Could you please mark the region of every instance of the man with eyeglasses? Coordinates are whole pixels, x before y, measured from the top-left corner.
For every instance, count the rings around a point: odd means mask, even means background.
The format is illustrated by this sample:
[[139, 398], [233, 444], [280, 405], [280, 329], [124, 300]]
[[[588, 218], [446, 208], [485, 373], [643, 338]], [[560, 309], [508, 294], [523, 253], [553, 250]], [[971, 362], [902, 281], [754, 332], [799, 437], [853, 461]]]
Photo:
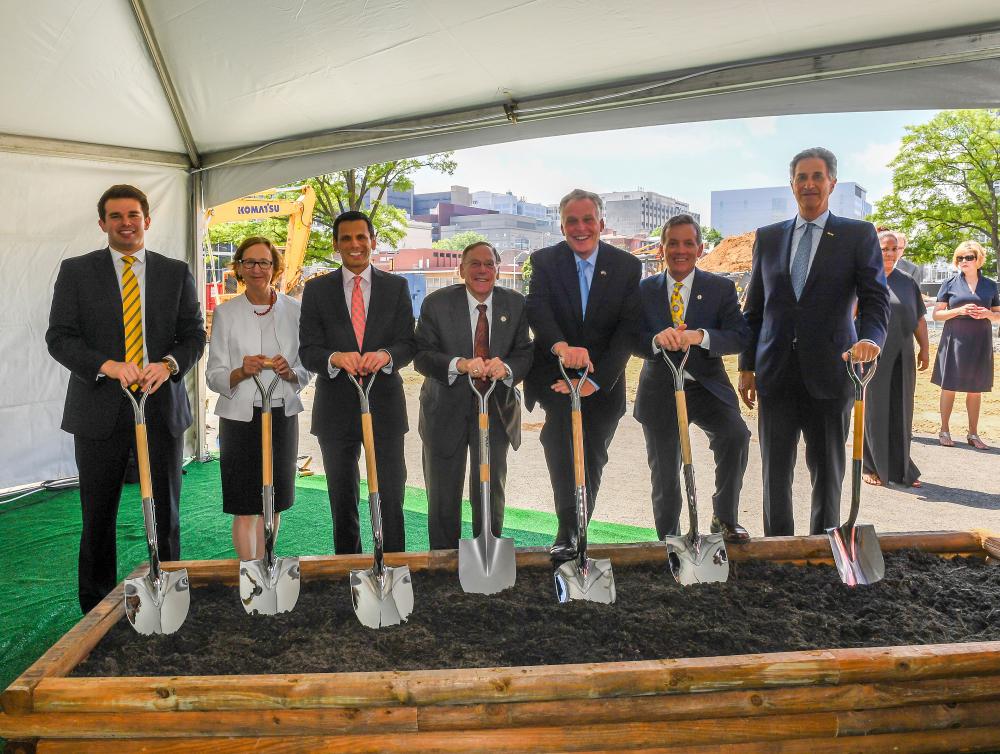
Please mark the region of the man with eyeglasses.
[[478, 415], [479, 401], [470, 388], [469, 377], [474, 378], [476, 389], [485, 392], [493, 381], [496, 385], [489, 401], [490, 428], [489, 437], [491, 484], [491, 526], [494, 536], [502, 534], [508, 449], [520, 447], [520, 402], [515, 385], [524, 379], [533, 358], [523, 295], [512, 290], [496, 286], [500, 256], [488, 242], [476, 242], [464, 248], [459, 271], [464, 282], [435, 291], [424, 299], [416, 330], [417, 352], [413, 365], [425, 376], [420, 395], [419, 433], [423, 442], [423, 471], [428, 500], [428, 529], [431, 549], [457, 549], [461, 531], [462, 485], [466, 475], [466, 459], [471, 456], [469, 486], [474, 537], [481, 531], [481, 494], [477, 470], [480, 464]]
[[351, 211], [338, 214], [333, 227], [334, 245], [343, 262], [340, 269], [305, 283], [300, 320], [300, 358], [305, 368], [317, 374], [311, 432], [317, 436], [323, 458], [333, 519], [335, 554], [361, 553], [359, 514], [359, 462], [362, 444], [360, 404], [356, 388], [342, 372], [373, 381], [370, 397], [380, 490], [384, 548], [387, 553], [405, 551], [403, 503], [406, 474], [403, 439], [408, 429], [405, 399], [399, 371], [412, 361], [415, 350], [412, 302], [405, 278], [376, 269], [369, 263], [377, 240], [370, 218], [362, 212]]

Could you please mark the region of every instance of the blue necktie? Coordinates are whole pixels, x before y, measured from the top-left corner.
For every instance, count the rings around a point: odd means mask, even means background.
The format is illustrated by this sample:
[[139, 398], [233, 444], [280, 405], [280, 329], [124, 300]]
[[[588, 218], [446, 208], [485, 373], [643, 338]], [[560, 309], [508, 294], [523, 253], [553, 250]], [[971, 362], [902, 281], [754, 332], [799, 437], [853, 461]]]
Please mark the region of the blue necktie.
[[585, 317], [587, 307], [590, 285], [586, 273], [590, 263], [586, 260], [579, 259], [577, 262], [582, 308], [582, 313]]
[[790, 272], [791, 280], [796, 299], [800, 298], [808, 276], [812, 242], [811, 241], [813, 223], [807, 222], [803, 233], [798, 244], [794, 259], [793, 259]]

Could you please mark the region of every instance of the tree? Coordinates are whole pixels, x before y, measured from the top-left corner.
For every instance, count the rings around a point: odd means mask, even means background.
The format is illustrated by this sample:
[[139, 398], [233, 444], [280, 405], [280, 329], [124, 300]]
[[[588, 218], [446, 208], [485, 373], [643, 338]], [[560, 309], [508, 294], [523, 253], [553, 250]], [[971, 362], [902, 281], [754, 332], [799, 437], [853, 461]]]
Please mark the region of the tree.
[[433, 243], [432, 247], [438, 249], [461, 251], [471, 244], [488, 240], [486, 237], [474, 231], [463, 231], [445, 239]]
[[723, 239], [721, 232], [709, 226], [704, 226], [702, 229], [702, 237], [705, 244], [710, 247], [713, 247], [720, 243]]
[[940, 112], [924, 125], [908, 126], [899, 152], [889, 165], [893, 170], [893, 192], [879, 201], [871, 218], [875, 224], [902, 231], [908, 236], [907, 254], [918, 262], [951, 257], [954, 249], [961, 241], [973, 238], [988, 247], [989, 269], [993, 269], [1000, 240], [1000, 110], [958, 110]]
[[[412, 174], [423, 167], [451, 175], [457, 167], [452, 151], [425, 156], [380, 163], [317, 176], [308, 180], [316, 192], [317, 202], [314, 212], [314, 222], [331, 233], [336, 216], [344, 212], [354, 210], [365, 210], [371, 219], [379, 241], [394, 247], [406, 234], [406, 216], [403, 211], [384, 202], [388, 190], [404, 191], [413, 190]], [[370, 205], [365, 209], [365, 198], [370, 198]]]
[[528, 295], [533, 269], [532, 260], [529, 255], [522, 266], [522, 288], [524, 295]]

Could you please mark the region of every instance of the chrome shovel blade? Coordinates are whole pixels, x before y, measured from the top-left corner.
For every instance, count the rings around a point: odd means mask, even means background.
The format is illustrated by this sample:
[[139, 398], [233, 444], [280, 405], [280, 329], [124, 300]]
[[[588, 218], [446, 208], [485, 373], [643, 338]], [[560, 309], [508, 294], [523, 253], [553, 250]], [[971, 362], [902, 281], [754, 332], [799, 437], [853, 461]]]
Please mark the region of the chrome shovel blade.
[[587, 558], [584, 567], [580, 567], [576, 559], [561, 564], [556, 570], [554, 576], [558, 601], [563, 604], [571, 600], [584, 600], [606, 604], [613, 604], [616, 599], [616, 588], [610, 559], [602, 559], [596, 560]]
[[516, 559], [513, 538], [488, 537], [482, 532], [477, 538], [459, 540], [458, 555], [459, 580], [465, 593], [493, 594], [515, 586], [516, 577]]
[[668, 556], [668, 565], [673, 576], [678, 583], [685, 586], [701, 583], [727, 582], [729, 575], [729, 562], [722, 533], [706, 535], [700, 535], [694, 540], [687, 536], [669, 536], [664, 539]]
[[139, 578], [127, 579], [124, 584], [126, 616], [137, 632], [143, 635], [164, 634], [171, 634], [177, 631], [186, 619], [190, 605], [190, 588], [186, 568], [174, 571], [160, 571], [160, 578], [158, 586], [148, 574]]
[[248, 614], [274, 615], [279, 613], [291, 611], [295, 606], [299, 595], [301, 582], [299, 558], [294, 557], [275, 558], [274, 567], [269, 570], [264, 559], [240, 562], [240, 595], [242, 604]]
[[385, 566], [383, 578], [379, 578], [374, 569], [351, 571], [350, 580], [352, 599], [355, 612], [360, 622], [370, 628], [377, 629], [384, 626], [397, 625], [406, 620], [412, 611], [414, 604], [414, 599], [410, 572], [408, 566], [392, 567]]
[[856, 525], [844, 531], [839, 527], [828, 529], [827, 533], [836, 565], [843, 583], [849, 586], [868, 585], [881, 580], [885, 573], [884, 559], [874, 527], [870, 525]]

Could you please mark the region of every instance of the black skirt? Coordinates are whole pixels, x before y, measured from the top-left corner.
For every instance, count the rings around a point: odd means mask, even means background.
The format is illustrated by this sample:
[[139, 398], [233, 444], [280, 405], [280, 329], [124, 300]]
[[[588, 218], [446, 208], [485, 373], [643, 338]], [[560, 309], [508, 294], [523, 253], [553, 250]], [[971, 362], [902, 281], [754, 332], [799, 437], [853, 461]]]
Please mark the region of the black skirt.
[[[220, 466], [222, 480], [223, 512], [232, 515], [262, 515], [261, 408], [254, 407], [253, 419], [248, 422], [219, 417]], [[294, 503], [298, 431], [297, 415], [285, 416], [283, 405], [272, 408], [272, 430], [274, 505], [275, 512], [287, 511]]]

